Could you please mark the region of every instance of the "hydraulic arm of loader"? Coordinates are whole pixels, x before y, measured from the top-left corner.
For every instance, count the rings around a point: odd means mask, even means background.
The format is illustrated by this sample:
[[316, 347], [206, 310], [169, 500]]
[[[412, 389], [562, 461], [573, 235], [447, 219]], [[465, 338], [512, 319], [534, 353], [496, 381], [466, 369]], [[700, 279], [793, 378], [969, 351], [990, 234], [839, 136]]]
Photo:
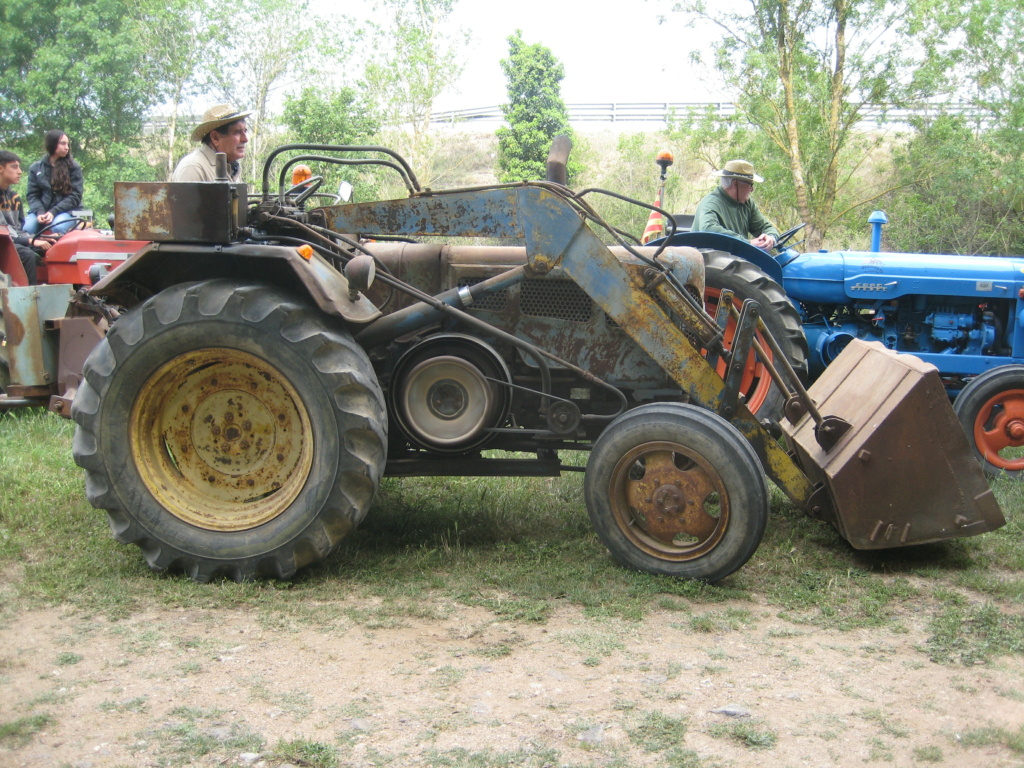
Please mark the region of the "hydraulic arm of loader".
[[[791, 456], [757, 421], [742, 403], [725, 411], [729, 421], [745, 436], [757, 453], [768, 476], [795, 502], [815, 518], [831, 521], [856, 548], [882, 548], [979, 533], [1003, 526], [1004, 519], [939, 387], [915, 387], [912, 378], [927, 376], [928, 370], [910, 370], [887, 355], [870, 350], [854, 362], [872, 369], [868, 375], [894, 381], [890, 387], [870, 387], [874, 400], [854, 384], [857, 376], [821, 380], [809, 394], [815, 401], [842, 411], [837, 418], [851, 423], [853, 428], [833, 446], [813, 445], [811, 417], [806, 414], [789, 433], [789, 443], [797, 448]], [[715, 322], [693, 306], [654, 266], [643, 279], [626, 269], [593, 232], [561, 188], [539, 183], [506, 187], [417, 193], [406, 199], [323, 208], [329, 227], [337, 232], [402, 235], [520, 238], [525, 242], [530, 270], [541, 275], [559, 265], [625, 332], [651, 356], [698, 405], [719, 412], [725, 384], [683, 331], [708, 340], [716, 329]], [[933, 427], [944, 424], [948, 412], [951, 439], [935, 440], [905, 421], [926, 418]], [[921, 478], [929, 492], [913, 487], [900, 489], [897, 477]], [[871, 439], [876, 434], [892, 436], [893, 440]], [[680, 319], [674, 322], [663, 306]], [[916, 408], [903, 407], [912, 400]]]

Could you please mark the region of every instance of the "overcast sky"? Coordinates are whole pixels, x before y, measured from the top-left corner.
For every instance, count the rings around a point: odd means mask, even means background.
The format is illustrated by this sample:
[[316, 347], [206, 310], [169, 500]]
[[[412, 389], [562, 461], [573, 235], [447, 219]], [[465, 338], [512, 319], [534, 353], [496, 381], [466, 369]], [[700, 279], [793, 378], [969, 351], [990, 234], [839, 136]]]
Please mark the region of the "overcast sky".
[[[434, 103], [435, 112], [497, 105], [506, 102], [505, 80], [498, 61], [508, 56], [507, 38], [520, 28], [527, 44], [540, 43], [548, 47], [566, 68], [561, 93], [566, 103], [613, 102], [713, 101], [726, 98], [713, 83], [705, 80], [689, 62], [689, 55], [702, 36], [687, 27], [680, 14], [670, 13], [672, 0], [458, 0], [451, 19], [452, 25], [469, 31], [472, 37], [463, 55], [467, 64], [458, 92], [446, 93]], [[358, 18], [371, 12], [372, 0], [351, 0], [340, 6], [331, 0], [314, 0], [314, 5], [329, 3], [330, 8]], [[666, 23], [658, 24], [659, 15], [665, 15]]]
[[[566, 68], [561, 92], [566, 103], [599, 102], [704, 101], [722, 98], [711, 83], [703, 83], [688, 59], [697, 33], [687, 28], [680, 15], [667, 12], [671, 2], [652, 0], [460, 0], [453, 14], [453, 23], [472, 32], [472, 41], [466, 55], [468, 63], [459, 94], [447, 94], [434, 105], [438, 111], [487, 106], [506, 101], [505, 80], [498, 61], [508, 55], [507, 38], [521, 28], [525, 42], [545, 44]], [[658, 24], [659, 15], [666, 16], [666, 23]]]

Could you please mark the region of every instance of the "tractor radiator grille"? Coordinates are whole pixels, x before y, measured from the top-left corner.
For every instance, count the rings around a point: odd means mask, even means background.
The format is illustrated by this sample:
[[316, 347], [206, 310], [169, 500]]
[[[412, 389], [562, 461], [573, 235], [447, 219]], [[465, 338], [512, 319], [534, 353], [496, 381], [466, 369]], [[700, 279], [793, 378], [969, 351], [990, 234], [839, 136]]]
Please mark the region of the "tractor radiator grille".
[[[554, 279], [533, 279], [526, 281], [510, 290], [518, 290], [520, 310], [523, 315], [583, 323], [588, 321], [593, 317], [594, 305], [590, 298], [577, 284], [570, 280]], [[476, 311], [506, 312], [510, 289], [503, 289], [498, 291], [493, 291], [478, 299], [471, 305], [470, 309]], [[458, 287], [467, 287], [475, 285], [486, 278], [480, 277], [465, 277], [458, 280]]]
[[524, 281], [521, 289], [520, 306], [522, 314], [583, 323], [591, 319], [594, 307], [590, 298], [577, 284], [570, 280], [539, 279]]

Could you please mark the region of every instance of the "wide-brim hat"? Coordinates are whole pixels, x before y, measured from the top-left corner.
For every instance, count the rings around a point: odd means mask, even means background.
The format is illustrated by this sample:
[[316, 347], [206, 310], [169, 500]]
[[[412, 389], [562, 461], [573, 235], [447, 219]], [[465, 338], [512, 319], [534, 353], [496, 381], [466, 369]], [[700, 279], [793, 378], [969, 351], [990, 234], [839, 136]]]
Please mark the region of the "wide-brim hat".
[[209, 108], [203, 115], [203, 122], [196, 127], [191, 135], [192, 141], [199, 142], [211, 131], [220, 127], [245, 118], [250, 115], [252, 111], [240, 112], [231, 104], [220, 104]]
[[714, 172], [713, 175], [721, 177], [732, 178], [736, 178], [751, 183], [761, 183], [765, 180], [755, 173], [753, 165], [749, 161], [743, 160], [732, 160], [727, 162], [723, 168]]

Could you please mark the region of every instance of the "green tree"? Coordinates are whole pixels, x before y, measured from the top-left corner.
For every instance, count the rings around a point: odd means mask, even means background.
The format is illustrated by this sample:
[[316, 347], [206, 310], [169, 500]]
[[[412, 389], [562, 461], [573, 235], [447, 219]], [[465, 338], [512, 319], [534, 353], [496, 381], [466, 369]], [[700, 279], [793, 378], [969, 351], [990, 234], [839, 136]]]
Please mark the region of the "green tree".
[[166, 177], [173, 173], [182, 126], [180, 126], [181, 110], [212, 83], [213, 73], [208, 65], [209, 60], [208, 51], [223, 43], [226, 30], [218, 25], [208, 23], [206, 19], [207, 0], [166, 0], [147, 9], [145, 17], [149, 43], [146, 52], [162, 104], [162, 117], [166, 118], [163, 163]]
[[[1000, 172], [993, 177], [991, 193], [1001, 199], [1012, 212], [1009, 216], [1012, 224], [1019, 226], [1024, 215], [1024, 54], [1020, 42], [1020, 32], [1024, 25], [1024, 6], [1017, 0], [980, 0], [968, 6], [962, 46], [962, 68], [967, 74], [969, 98], [985, 117], [982, 123], [985, 139], [1001, 161]], [[1017, 240], [1011, 253], [1024, 253], [1024, 243]]]
[[[661, 207], [673, 214], [693, 210], [699, 197], [695, 195], [687, 177], [691, 166], [695, 167], [699, 164], [693, 160], [662, 132], [641, 132], [637, 133], [623, 133], [613, 137], [595, 136], [588, 137], [588, 146], [574, 148], [573, 155], [583, 165], [575, 180], [577, 186], [602, 188], [634, 198], [648, 204], [653, 204], [660, 184], [660, 169], [655, 161], [660, 150], [668, 151], [674, 156], [674, 164], [666, 171], [665, 194]], [[608, 223], [621, 230], [638, 237], [644, 232], [651, 211], [612, 197], [593, 195], [587, 199]]]
[[119, 0], [4, 0], [0, 7], [0, 73], [0, 140], [6, 145], [34, 153], [41, 150], [43, 132], [54, 127], [63, 130], [74, 140], [75, 149], [89, 153], [97, 142], [130, 141], [139, 135], [143, 117], [152, 102], [155, 90], [145, 58], [145, 37], [141, 23], [143, 3], [127, 6]]
[[[743, 136], [739, 143], [764, 153], [750, 158], [760, 166], [773, 163], [787, 169], [786, 180], [795, 210], [807, 227], [807, 247], [819, 248], [829, 228], [852, 208], [885, 191], [851, 195], [850, 182], [874, 145], [856, 130], [868, 117], [868, 111], [908, 106], [951, 90], [950, 66], [957, 60], [946, 44], [961, 19], [953, 4], [938, 0], [749, 0], [740, 5], [711, 5], [702, 0], [684, 0], [674, 6], [690, 19], [711, 22], [722, 34], [710, 49], [714, 67], [736, 94], [737, 122], [755, 126], [756, 137]], [[772, 194], [784, 194], [775, 185]]]
[[963, 32], [962, 44], [959, 48], [961, 69], [966, 72], [970, 99], [993, 119], [996, 134], [1024, 131], [1024, 54], [1020, 42], [1021, 27], [1024, 23], [1024, 6], [1017, 0], [979, 0], [968, 5]]
[[64, 130], [72, 141], [73, 153], [83, 167], [85, 178], [84, 207], [92, 208], [101, 221], [111, 209], [111, 195], [114, 178], [152, 178], [147, 165], [135, 156], [144, 117], [156, 98], [157, 83], [147, 55], [145, 20], [154, 9], [154, 0], [127, 5], [119, 0], [4, 0], [0, 7], [0, 73], [0, 145], [19, 151], [28, 163], [43, 155], [42, 136], [49, 128]]
[[1003, 255], [1024, 253], [1024, 61], [1019, 42], [1019, 30], [1024, 22], [1024, 6], [1015, 0], [982, 0], [967, 5], [960, 35], [952, 36], [949, 52], [957, 62], [956, 73], [962, 77], [958, 99], [972, 105], [972, 115], [942, 115], [937, 118], [916, 120], [909, 140], [894, 147], [892, 161], [893, 191], [883, 199], [890, 221], [885, 234], [887, 248], [917, 252]]
[[[501, 106], [507, 125], [498, 129], [500, 179], [504, 182], [543, 179], [546, 173], [546, 160], [553, 138], [562, 134], [572, 136], [567, 110], [560, 93], [560, 84], [564, 76], [564, 67], [547, 47], [540, 44], [528, 44], [522, 39], [521, 30], [508, 38], [510, 56], [500, 62], [507, 82], [508, 104]], [[570, 180], [578, 170], [578, 163], [570, 162]]]
[[341, 144], [355, 144], [364, 143], [378, 131], [380, 126], [378, 117], [355, 89], [348, 87], [328, 88], [306, 86], [297, 94], [290, 94], [285, 97], [282, 120], [293, 132], [295, 141], [306, 143]]
[[434, 100], [457, 83], [464, 69], [459, 53], [467, 36], [462, 31], [448, 32], [446, 28], [456, 0], [381, 0], [374, 7], [387, 23], [374, 24], [369, 38], [370, 54], [364, 75], [367, 92], [374, 101], [382, 122], [390, 131], [389, 139], [396, 143], [426, 186], [435, 183], [446, 173], [433, 161], [445, 144], [430, 133]]
[[[342, 144], [367, 144], [380, 129], [379, 119], [361, 93], [350, 87], [341, 87], [329, 89], [307, 86], [298, 93], [285, 96], [282, 120], [291, 132], [290, 140], [299, 143]], [[355, 186], [361, 199], [368, 199], [376, 188], [379, 175], [371, 169], [323, 164], [314, 170], [325, 178], [323, 189], [335, 190], [341, 181], [347, 181]]]
[[1007, 183], [1003, 179], [1006, 163], [987, 140], [992, 134], [980, 134], [970, 128], [962, 116], [946, 116], [930, 121], [920, 121], [912, 138], [893, 152], [894, 191], [887, 195], [884, 206], [890, 222], [885, 230], [886, 248], [909, 252], [1002, 255], [1024, 252], [1024, 220], [1014, 208], [1013, 197], [999, 190]]
[[214, 79], [224, 99], [253, 114], [249, 120], [250, 139], [243, 168], [248, 182], [258, 186], [262, 177], [262, 162], [272, 136], [271, 117], [272, 97], [294, 85], [322, 81], [326, 74], [319, 68], [325, 59], [332, 58], [336, 64], [342, 57], [347, 25], [317, 15], [309, 10], [309, 0], [255, 0], [245, 5], [244, 17], [240, 19], [237, 5], [208, 3], [208, 22], [230, 32], [209, 58]]

